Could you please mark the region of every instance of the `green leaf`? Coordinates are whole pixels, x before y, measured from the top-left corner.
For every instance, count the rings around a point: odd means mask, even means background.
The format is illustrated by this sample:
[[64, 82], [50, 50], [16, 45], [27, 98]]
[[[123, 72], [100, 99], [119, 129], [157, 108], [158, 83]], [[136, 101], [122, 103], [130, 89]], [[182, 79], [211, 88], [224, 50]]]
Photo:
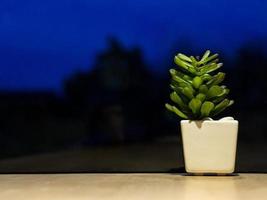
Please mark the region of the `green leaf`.
[[216, 104], [220, 102], [225, 99], [228, 94], [230, 90], [226, 88], [226, 89], [223, 90], [223, 93], [219, 95], [214, 98], [211, 98], [213, 103], [217, 103]]
[[188, 119], [188, 116], [186, 115], [177, 108], [175, 106], [171, 106], [171, 105], [166, 103], [165, 106], [169, 111], [173, 112], [182, 118], [187, 119]]
[[193, 98], [189, 103], [189, 107], [192, 111], [195, 116], [197, 116], [199, 113], [200, 108], [202, 103], [201, 102], [199, 99], [195, 98]]
[[192, 68], [188, 68], [188, 70], [191, 74], [195, 75], [199, 73], [197, 71], [193, 66]]
[[230, 104], [230, 100], [228, 99], [224, 99], [223, 101], [216, 105], [212, 113], [213, 116], [218, 114], [224, 110], [224, 109], [228, 107], [229, 103], [231, 106], [232, 104], [233, 103]]
[[186, 81], [192, 83], [192, 78], [190, 76], [186, 75], [185, 76], [184, 74], [183, 79], [188, 80]]
[[208, 63], [208, 62], [213, 60], [214, 59], [218, 57], [218, 54], [215, 54], [211, 56], [200, 62], [202, 64]]
[[211, 80], [206, 83], [206, 84], [210, 86], [214, 85], [218, 85], [219, 84], [223, 81], [225, 77], [225, 73], [220, 72], [214, 76]]
[[190, 58], [185, 55], [181, 53], [179, 53], [178, 56], [180, 59], [191, 63], [192, 61]]
[[178, 76], [183, 79], [190, 83], [192, 82], [192, 78], [190, 76], [183, 73], [174, 69], [170, 69], [169, 71], [172, 76], [176, 75], [177, 76]]
[[172, 74], [172, 82], [174, 86], [178, 84], [178, 86], [183, 87], [187, 87], [192, 88], [191, 83], [184, 79], [174, 74], [173, 70], [169, 72]]
[[193, 74], [197, 73], [196, 72], [195, 68], [190, 64], [186, 62], [181, 60], [178, 56], [175, 56], [174, 61], [177, 65], [181, 67], [187, 71]]
[[192, 89], [192, 86], [188, 84], [184, 83], [178, 83], [179, 87], [185, 88], [186, 87], [190, 87], [188, 88]]
[[184, 103], [180, 96], [174, 91], [174, 93], [173, 91], [170, 95], [170, 98], [171, 100], [179, 105], [179, 107], [186, 110], [187, 108], [187, 107]]
[[196, 58], [194, 56], [190, 56], [190, 58], [193, 62], [197, 62]]
[[188, 69], [189, 67], [193, 67], [193, 66], [186, 62], [182, 60], [177, 56], [175, 56], [174, 61], [177, 65], [185, 69]]
[[181, 87], [178, 85], [175, 84], [177, 83], [174, 83], [170, 84], [171, 88], [176, 92], [178, 93], [176, 94], [183, 94], [183, 87]]
[[209, 116], [211, 111], [213, 110], [214, 106], [214, 104], [213, 103], [209, 101], [206, 101], [202, 104], [201, 109], [201, 117], [207, 117]]
[[200, 61], [200, 62], [204, 62], [208, 57], [210, 55], [210, 51], [208, 49], [204, 54], [201, 60]]
[[176, 75], [177, 73], [178, 72], [174, 69], [170, 69], [169, 72], [171, 75]]
[[[187, 87], [191, 90], [194, 95], [195, 91], [192, 86], [191, 84], [184, 82], [178, 82], [174, 80], [171, 80], [171, 85], [173, 85], [176, 89], [179, 88], [179, 92], [183, 92], [183, 88]], [[179, 94], [178, 92], [177, 94]]]
[[173, 85], [173, 84], [174, 83], [170, 84], [170, 87], [180, 96], [184, 103], [185, 101], [186, 105], [189, 101], [188, 97], [184, 95], [183, 90], [184, 90], [183, 87], [181, 87]]
[[207, 93], [207, 98], [210, 99], [210, 98], [218, 96], [222, 94], [224, 90], [224, 89], [217, 85], [213, 85], [215, 86], [210, 87]]
[[214, 71], [220, 68], [223, 64], [221, 63], [215, 64], [217, 63], [211, 63], [213, 64], [206, 65], [202, 67], [201, 66], [200, 73], [202, 74], [209, 73]]
[[198, 99], [202, 102], [204, 102], [205, 98], [206, 100], [206, 95], [202, 93], [200, 93], [195, 97]]
[[205, 85], [201, 85], [199, 88], [199, 92], [205, 94], [208, 92], [208, 87]]
[[184, 90], [182, 92], [187, 98], [192, 99], [194, 98], [194, 90], [191, 89], [193, 88], [186, 87], [182, 89]]
[[211, 75], [207, 74], [203, 74], [201, 77], [203, 81], [210, 81], [213, 77]]
[[180, 76], [173, 75], [172, 78], [173, 80], [179, 83], [183, 83], [187, 85], [187, 86], [191, 86], [191, 84], [182, 78], [178, 77]]
[[194, 56], [190, 56], [190, 59], [192, 60], [192, 64], [195, 68], [196, 66], [197, 68], [198, 62]]
[[175, 75], [180, 76], [178, 77], [183, 77], [185, 74], [181, 72], [174, 69], [170, 69], [169, 71], [172, 76]]
[[196, 76], [193, 80], [193, 82], [192, 83], [195, 88], [198, 89], [203, 82], [202, 78], [198, 76]]
[[[217, 103], [226, 98], [226, 97], [230, 90], [228, 89], [223, 89], [222, 93], [218, 95], [211, 98], [209, 99], [211, 100], [215, 103], [218, 102]], [[217, 101], [216, 101], [217, 99], [222, 99]]]

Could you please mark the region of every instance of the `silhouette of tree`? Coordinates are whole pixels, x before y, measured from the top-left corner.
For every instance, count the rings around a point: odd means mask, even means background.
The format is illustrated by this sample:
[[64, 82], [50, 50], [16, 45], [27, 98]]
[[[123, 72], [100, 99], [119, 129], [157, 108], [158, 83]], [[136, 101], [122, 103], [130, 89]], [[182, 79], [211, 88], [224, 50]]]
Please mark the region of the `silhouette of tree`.
[[[91, 130], [103, 132], [103, 124], [110, 130], [105, 130], [105, 132], [112, 132], [112, 127], [115, 127], [119, 130], [116, 132], [135, 132], [133, 137], [147, 133], [153, 117], [153, 113], [157, 112], [157, 106], [152, 106], [160, 102], [157, 98], [158, 92], [158, 83], [149, 72], [143, 59], [141, 51], [137, 48], [129, 49], [124, 48], [116, 39], [110, 38], [108, 41], [108, 48], [103, 52], [98, 55], [92, 71], [84, 73], [77, 73], [68, 80], [67, 80], [65, 89], [66, 95], [73, 105], [79, 108], [88, 114], [88, 120], [91, 125], [90, 131]], [[125, 137], [120, 135], [116, 139]], [[125, 129], [123, 128], [129, 129], [123, 131], [118, 129]], [[119, 123], [121, 123], [121, 127], [119, 128]]]
[[237, 93], [239, 98], [244, 104], [256, 107], [260, 105], [267, 104], [264, 101], [265, 97], [264, 97], [267, 91], [267, 84], [265, 75], [267, 70], [267, 59], [266, 52], [263, 46], [262, 46], [257, 43], [250, 42], [244, 46], [239, 50], [239, 54], [237, 60], [236, 66], [237, 68], [235, 81], [236, 81], [235, 87], [236, 85], [235, 93]]

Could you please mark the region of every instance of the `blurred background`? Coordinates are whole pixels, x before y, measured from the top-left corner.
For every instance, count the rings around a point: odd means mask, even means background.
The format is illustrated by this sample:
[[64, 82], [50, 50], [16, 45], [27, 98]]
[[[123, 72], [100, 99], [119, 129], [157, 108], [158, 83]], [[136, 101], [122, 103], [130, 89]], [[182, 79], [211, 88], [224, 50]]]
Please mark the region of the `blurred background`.
[[231, 90], [230, 96], [236, 103], [219, 117], [232, 116], [239, 120], [240, 125], [237, 158], [237, 172], [267, 172], [267, 134], [266, 130], [267, 114], [267, 1], [261, 0], [250, 1], [246, 0], [227, 1], [211, 0], [126, 0], [122, 1], [114, 0], [0, 0], [0, 173], [43, 172], [183, 172], [184, 168], [179, 119], [166, 111], [164, 104], [169, 101], [169, 68], [174, 67], [173, 56], [179, 52], [191, 55], [202, 55], [208, 48], [214, 53], [219, 53], [224, 66], [221, 70], [227, 73], [225, 83]]

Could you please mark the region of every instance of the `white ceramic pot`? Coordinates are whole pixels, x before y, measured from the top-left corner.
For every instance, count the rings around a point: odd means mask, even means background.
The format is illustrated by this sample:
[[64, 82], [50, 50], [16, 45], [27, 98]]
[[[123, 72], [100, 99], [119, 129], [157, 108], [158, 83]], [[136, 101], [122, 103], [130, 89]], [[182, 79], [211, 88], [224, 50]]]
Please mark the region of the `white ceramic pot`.
[[181, 126], [185, 165], [186, 172], [191, 173], [215, 173], [220, 174], [233, 173], [235, 168], [236, 151], [237, 141], [238, 125], [238, 121], [230, 117], [219, 120], [211, 120], [197, 121], [181, 120]]

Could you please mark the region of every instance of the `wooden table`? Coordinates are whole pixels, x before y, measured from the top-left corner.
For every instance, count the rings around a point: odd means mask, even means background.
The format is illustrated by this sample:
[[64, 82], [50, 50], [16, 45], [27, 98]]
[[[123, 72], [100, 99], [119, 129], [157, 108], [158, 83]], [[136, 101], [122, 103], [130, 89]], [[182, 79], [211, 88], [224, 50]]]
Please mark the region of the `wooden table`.
[[239, 199], [246, 200], [262, 200], [267, 198], [267, 174], [240, 174], [236, 176], [188, 176], [181, 174], [57, 174], [33, 175], [29, 174], [27, 175], [0, 175], [0, 199], [3, 200], [75, 200], [97, 200], [101, 199], [114, 200], [126, 200], [130, 199], [147, 200], [167, 200], [171, 199], [184, 200], [218, 200], [222, 199], [226, 200], [235, 200]]

